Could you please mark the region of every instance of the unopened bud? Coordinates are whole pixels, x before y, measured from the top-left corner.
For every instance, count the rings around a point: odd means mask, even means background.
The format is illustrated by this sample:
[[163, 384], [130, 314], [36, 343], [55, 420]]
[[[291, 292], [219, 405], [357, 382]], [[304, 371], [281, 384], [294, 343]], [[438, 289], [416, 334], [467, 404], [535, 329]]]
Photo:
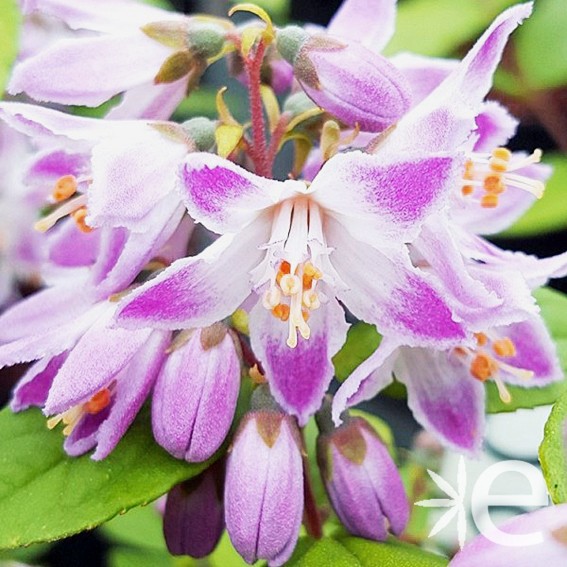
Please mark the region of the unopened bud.
[[182, 123], [182, 127], [188, 135], [198, 151], [209, 151], [215, 143], [215, 131], [217, 126], [217, 122], [204, 117], [196, 117]]
[[312, 36], [300, 28], [292, 26], [277, 31], [277, 46], [281, 55], [293, 65], [296, 77], [307, 94], [315, 103], [347, 125], [353, 127], [358, 124], [362, 131], [379, 132], [396, 122], [408, 109], [410, 104], [410, 90], [406, 80], [400, 72], [385, 58], [372, 52], [359, 43], [346, 44], [326, 34], [319, 34]]
[[388, 452], [386, 447], [373, 429], [364, 419], [347, 417], [342, 426], [329, 431], [325, 426], [317, 441], [317, 459], [325, 486], [333, 507], [346, 529], [354, 535], [383, 542], [387, 537], [389, 528], [397, 536], [405, 529], [409, 516], [409, 506], [398, 471]]

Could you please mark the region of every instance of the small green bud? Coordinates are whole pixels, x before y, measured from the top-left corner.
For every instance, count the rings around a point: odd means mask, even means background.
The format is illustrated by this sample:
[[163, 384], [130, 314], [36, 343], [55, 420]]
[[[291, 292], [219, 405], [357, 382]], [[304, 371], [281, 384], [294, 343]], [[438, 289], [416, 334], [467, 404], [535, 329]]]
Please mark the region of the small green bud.
[[209, 23], [199, 23], [192, 26], [188, 31], [187, 36], [187, 40], [190, 50], [195, 54], [205, 58], [209, 58], [217, 56], [223, 49], [225, 42], [225, 31], [219, 26]]
[[217, 126], [217, 122], [204, 117], [197, 117], [186, 121], [182, 125], [183, 128], [195, 145], [198, 151], [208, 151], [215, 145], [215, 131]]
[[276, 47], [281, 56], [291, 64], [293, 64], [298, 53], [304, 43], [311, 36], [299, 26], [288, 26], [282, 29], [278, 29], [276, 33]]

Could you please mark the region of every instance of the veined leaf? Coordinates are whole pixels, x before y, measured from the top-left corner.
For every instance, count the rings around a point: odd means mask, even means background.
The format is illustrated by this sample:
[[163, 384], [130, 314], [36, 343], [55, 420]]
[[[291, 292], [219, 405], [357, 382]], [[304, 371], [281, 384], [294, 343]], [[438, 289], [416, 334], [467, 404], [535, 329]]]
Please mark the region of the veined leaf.
[[77, 458], [67, 457], [62, 448], [62, 437], [57, 431], [48, 431], [44, 418], [38, 410], [29, 410], [20, 414], [14, 414], [7, 408], [0, 412], [0, 508], [0, 550], [58, 539], [92, 528], [133, 507], [151, 502], [176, 484], [201, 472], [207, 464], [190, 464], [174, 459], [156, 444], [152, 437], [148, 411], [142, 413], [113, 453], [102, 462], [93, 462], [88, 455]]

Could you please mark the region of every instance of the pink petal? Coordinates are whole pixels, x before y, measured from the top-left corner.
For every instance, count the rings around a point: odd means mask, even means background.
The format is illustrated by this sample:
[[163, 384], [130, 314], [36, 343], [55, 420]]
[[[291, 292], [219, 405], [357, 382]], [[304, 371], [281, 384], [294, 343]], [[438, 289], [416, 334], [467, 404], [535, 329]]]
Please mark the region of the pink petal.
[[236, 237], [229, 235], [221, 237], [198, 256], [177, 261], [152, 280], [130, 294], [120, 305], [117, 314], [118, 324], [136, 328], [143, 324], [159, 328], [175, 329], [208, 326], [231, 314], [250, 293], [251, 287], [249, 272], [259, 263], [265, 252], [258, 247], [268, 241], [270, 228], [269, 219], [261, 218]]
[[416, 419], [424, 428], [433, 433], [448, 447], [474, 455], [480, 450], [484, 433], [484, 385], [470, 374], [468, 363], [462, 361], [449, 351], [436, 351], [431, 349], [413, 348], [401, 348], [395, 367], [395, 372], [398, 379], [406, 384], [408, 391], [408, 404]]
[[344, 311], [335, 299], [331, 298], [327, 303], [311, 313], [308, 323], [312, 333], [308, 340], [299, 338], [296, 348], [290, 348], [286, 343], [289, 328], [287, 322], [283, 322], [276, 318], [259, 301], [250, 314], [251, 344], [256, 355], [262, 363], [270, 386], [271, 393], [283, 409], [297, 417], [302, 426], [319, 408], [335, 371], [331, 359], [344, 343], [349, 325], [345, 322]]
[[194, 153], [187, 156], [181, 171], [181, 186], [182, 198], [191, 216], [211, 230], [218, 233], [234, 232], [239, 230], [254, 219], [260, 211], [277, 203], [285, 187], [305, 187], [303, 183], [294, 181], [280, 182], [255, 175], [235, 164], [216, 155], [207, 153]]
[[394, 33], [396, 13], [396, 0], [344, 0], [342, 4], [331, 20], [327, 28], [328, 33], [352, 41], [360, 42], [376, 53], [380, 53]]
[[383, 242], [388, 240], [407, 242], [413, 239], [427, 216], [445, 204], [456, 182], [461, 178], [464, 158], [455, 156], [426, 154], [409, 156], [395, 156], [392, 160], [384, 161], [381, 157], [355, 151], [337, 155], [327, 162], [314, 179], [310, 189], [322, 206], [330, 210], [337, 216], [345, 217], [345, 226], [359, 239], [369, 242]]
[[25, 93], [39, 101], [57, 102], [63, 104], [80, 104], [90, 106], [98, 106], [113, 96], [133, 87], [152, 81], [163, 63], [171, 53], [171, 49], [150, 38], [142, 32], [135, 29], [122, 35], [113, 35], [60, 40], [15, 66], [8, 89], [11, 94]]

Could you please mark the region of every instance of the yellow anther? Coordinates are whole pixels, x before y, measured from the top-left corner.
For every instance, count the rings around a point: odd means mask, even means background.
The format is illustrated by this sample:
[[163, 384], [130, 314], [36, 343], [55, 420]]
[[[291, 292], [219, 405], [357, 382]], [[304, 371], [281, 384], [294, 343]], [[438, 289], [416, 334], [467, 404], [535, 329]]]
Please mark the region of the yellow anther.
[[472, 160], [467, 160], [465, 164], [465, 171], [463, 176], [465, 180], [472, 180], [474, 176], [474, 164]]
[[505, 188], [500, 175], [494, 174], [495, 175], [490, 175], [485, 178], [483, 184], [484, 188], [488, 193], [495, 194], [499, 194], [503, 192]]
[[496, 208], [499, 202], [498, 195], [492, 193], [488, 193], [481, 198], [481, 206], [484, 208]]
[[495, 360], [487, 354], [481, 352], [475, 356], [470, 366], [470, 371], [473, 377], [483, 382], [496, 374], [498, 370], [498, 366]]
[[273, 308], [271, 312], [277, 318], [285, 322], [289, 319], [290, 309], [290, 307], [286, 304], [280, 303]]
[[497, 157], [491, 157], [488, 162], [489, 167], [492, 171], [502, 173], [507, 171], [509, 167], [508, 161]]
[[303, 273], [308, 276], [312, 277], [314, 279], [320, 279], [323, 277], [323, 273], [311, 263], [307, 262], [304, 266]]
[[497, 340], [493, 343], [492, 347], [495, 354], [502, 357], [512, 357], [516, 355], [516, 350], [515, 346], [513, 342], [510, 338], [506, 337]]
[[475, 337], [478, 346], [483, 346], [487, 344], [488, 340], [488, 338], [485, 333], [475, 333]]
[[60, 202], [65, 200], [69, 198], [76, 193], [78, 187], [78, 183], [76, 178], [72, 175], [66, 175], [59, 178], [55, 184], [52, 193], [52, 197], [56, 202]]
[[497, 147], [499, 148], [495, 148], [492, 152], [492, 157], [506, 161], [510, 161], [512, 154], [510, 150], [506, 148], [502, 147]]

